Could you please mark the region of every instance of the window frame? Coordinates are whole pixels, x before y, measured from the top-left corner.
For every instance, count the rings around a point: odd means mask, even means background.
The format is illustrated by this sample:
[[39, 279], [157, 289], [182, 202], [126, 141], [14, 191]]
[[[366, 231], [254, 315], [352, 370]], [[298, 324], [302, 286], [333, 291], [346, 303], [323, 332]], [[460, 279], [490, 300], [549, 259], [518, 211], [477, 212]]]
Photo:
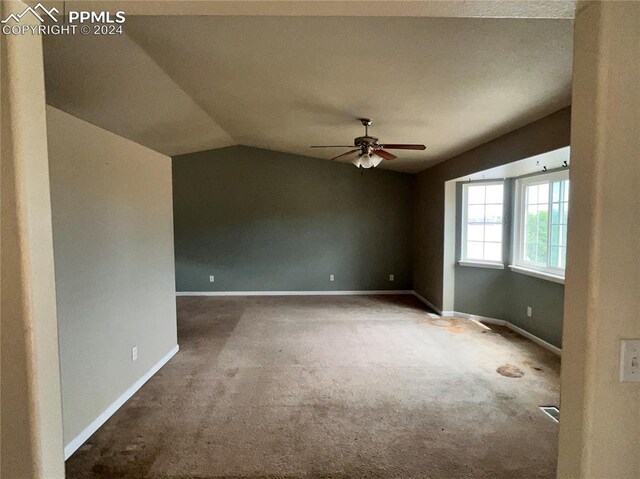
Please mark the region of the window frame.
[[[532, 263], [523, 261], [524, 246], [526, 209], [527, 205], [524, 197], [527, 186], [548, 183], [550, 184], [549, 191], [548, 210], [547, 265], [550, 263], [549, 258], [550, 251], [552, 211], [553, 198], [551, 184], [556, 181], [560, 181], [569, 180], [569, 169], [562, 169], [528, 176], [521, 178], [517, 178], [515, 182], [514, 201], [514, 224], [512, 240], [512, 255], [510, 267], [514, 270], [523, 273], [529, 270], [535, 276], [547, 276], [551, 279], [556, 279], [564, 281], [566, 268], [559, 268], [551, 266], [542, 266]], [[566, 243], [565, 246], [565, 266], [566, 264]], [[566, 202], [570, 205], [570, 199]]]
[[[486, 180], [463, 182], [462, 188], [461, 233], [460, 256], [458, 264], [462, 266], [474, 266], [498, 269], [504, 269], [505, 259], [505, 230], [506, 224], [505, 220], [506, 204], [506, 181], [502, 179], [498, 180]], [[471, 259], [467, 257], [467, 239], [468, 217], [468, 188], [471, 186], [481, 186], [501, 185], [503, 187], [502, 208], [502, 218], [501, 222], [502, 230], [502, 234], [500, 243], [501, 247], [500, 261], [490, 260]]]

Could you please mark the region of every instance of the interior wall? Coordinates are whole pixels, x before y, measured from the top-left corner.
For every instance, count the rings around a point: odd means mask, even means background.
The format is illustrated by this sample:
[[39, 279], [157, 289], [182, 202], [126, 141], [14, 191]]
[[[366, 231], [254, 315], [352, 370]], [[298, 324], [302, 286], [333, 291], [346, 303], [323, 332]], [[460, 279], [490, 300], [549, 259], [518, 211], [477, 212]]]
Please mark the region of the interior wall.
[[[177, 344], [173, 251], [171, 183], [171, 163], [169, 158], [51, 107], [47, 107], [47, 116], [58, 322], [64, 432], [65, 445], [69, 443], [108, 407], [170, 351]], [[132, 362], [132, 348], [136, 344], [139, 358]]]
[[[0, 478], [64, 478], [62, 426], [54, 269], [43, 69], [41, 35], [9, 35], [1, 34], [0, 38], [1, 142], [0, 179], [0, 234], [1, 238], [0, 257], [1, 282], [0, 289], [0, 333], [1, 346], [0, 403], [1, 443]], [[22, 12], [26, 7], [22, 1], [0, 2], [0, 17]], [[34, 26], [38, 23], [34, 16], [26, 16], [21, 24]]]
[[[411, 252], [414, 176], [380, 169], [360, 171], [352, 165], [248, 147], [229, 147], [173, 157], [176, 275], [177, 291], [291, 291], [354, 290], [412, 290]], [[335, 275], [335, 282], [328, 280], [331, 274]], [[216, 278], [213, 283], [209, 281], [210, 274]], [[395, 281], [388, 280], [391, 274], [395, 275]]]
[[558, 478], [640, 478], [640, 455], [637, 450], [640, 433], [640, 382], [620, 382], [620, 343], [622, 339], [640, 338], [640, 255], [637, 250], [640, 233], [640, 201], [637, 196], [640, 185], [640, 61], [640, 2], [584, 2], [579, 5], [575, 23], [573, 104], [570, 196], [572, 204], [568, 232], [568, 251], [565, 296], [564, 331], [558, 473]]
[[413, 269], [414, 289], [438, 308], [443, 309], [443, 267], [445, 232], [445, 182], [462, 176], [536, 155], [567, 146], [570, 142], [570, 127], [571, 113], [570, 108], [566, 108], [430, 168], [417, 175], [414, 215], [415, 240]]
[[[562, 341], [563, 311], [564, 303], [564, 285], [547, 280], [512, 271], [507, 266], [503, 270], [477, 267], [463, 266], [456, 263], [455, 270], [455, 294], [454, 311], [506, 320], [561, 349]], [[513, 227], [513, 207], [515, 184], [515, 179], [506, 179], [505, 184], [505, 209], [503, 219], [503, 258], [511, 258]], [[462, 224], [462, 182], [457, 182], [456, 187], [456, 225]], [[461, 233], [459, 227], [455, 238], [456, 248], [456, 259], [461, 257]], [[532, 317], [527, 316], [527, 306], [532, 308]]]

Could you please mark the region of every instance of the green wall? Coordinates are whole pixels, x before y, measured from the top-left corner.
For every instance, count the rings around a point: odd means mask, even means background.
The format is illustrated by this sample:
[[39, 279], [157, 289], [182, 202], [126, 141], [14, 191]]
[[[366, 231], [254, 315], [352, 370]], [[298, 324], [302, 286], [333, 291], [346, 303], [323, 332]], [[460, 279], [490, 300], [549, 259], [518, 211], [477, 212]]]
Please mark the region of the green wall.
[[[173, 157], [173, 187], [176, 275], [176, 291], [258, 291], [397, 290], [412, 289], [412, 227], [414, 176], [378, 169], [361, 172], [351, 165], [261, 149], [236, 146]], [[329, 282], [329, 274], [335, 274], [335, 282]], [[215, 275], [215, 282], [209, 283], [209, 275]], [[395, 281], [389, 281], [389, 274], [395, 274]]]
[[[503, 270], [464, 266], [458, 264], [455, 268], [455, 284], [454, 307], [455, 311], [505, 320], [560, 348], [562, 341], [564, 294], [564, 285], [512, 271], [507, 267]], [[515, 179], [508, 179], [505, 183], [505, 201], [503, 239], [503, 258], [510, 258], [513, 228], [513, 195], [515, 184]], [[462, 182], [457, 182], [456, 187], [456, 259], [461, 257], [462, 194]], [[527, 306], [532, 307], [532, 317], [526, 317]]]
[[438, 308], [443, 308], [443, 295], [444, 285], [443, 270], [445, 231], [445, 182], [470, 174], [568, 146], [570, 141], [571, 109], [567, 107], [530, 124], [506, 134], [423, 171], [416, 176], [416, 196], [414, 213], [415, 229], [414, 272], [414, 289]]

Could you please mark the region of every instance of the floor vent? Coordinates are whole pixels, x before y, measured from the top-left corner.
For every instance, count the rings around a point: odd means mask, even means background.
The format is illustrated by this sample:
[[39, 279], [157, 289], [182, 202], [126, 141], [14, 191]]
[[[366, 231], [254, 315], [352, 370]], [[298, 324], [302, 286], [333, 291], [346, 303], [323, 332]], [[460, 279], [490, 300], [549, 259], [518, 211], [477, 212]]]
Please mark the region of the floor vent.
[[557, 407], [553, 406], [540, 406], [540, 409], [553, 420], [557, 423], [559, 422], [559, 410]]

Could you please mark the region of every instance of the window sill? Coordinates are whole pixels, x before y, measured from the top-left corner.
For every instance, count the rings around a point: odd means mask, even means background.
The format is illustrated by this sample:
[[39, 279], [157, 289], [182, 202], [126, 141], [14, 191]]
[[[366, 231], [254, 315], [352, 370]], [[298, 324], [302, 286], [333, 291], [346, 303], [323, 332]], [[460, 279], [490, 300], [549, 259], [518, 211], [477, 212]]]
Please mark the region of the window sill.
[[523, 274], [550, 281], [564, 285], [566, 279], [562, 276], [556, 275], [549, 273], [535, 270], [514, 265], [509, 265], [509, 269], [515, 272]]
[[497, 269], [501, 270], [504, 269], [504, 264], [500, 263], [479, 262], [469, 261], [459, 261], [458, 263], [460, 266], [471, 267], [485, 268], [492, 269]]

